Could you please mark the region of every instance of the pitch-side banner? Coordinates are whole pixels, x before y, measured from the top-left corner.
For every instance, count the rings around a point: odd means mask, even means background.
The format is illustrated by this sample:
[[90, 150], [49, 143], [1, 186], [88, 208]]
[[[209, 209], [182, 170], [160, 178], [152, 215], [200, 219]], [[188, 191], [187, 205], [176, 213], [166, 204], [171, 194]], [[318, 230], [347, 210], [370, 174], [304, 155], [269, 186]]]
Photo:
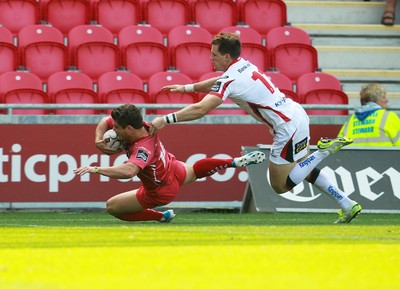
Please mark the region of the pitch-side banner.
[[[84, 206], [85, 203], [104, 202], [112, 196], [139, 187], [140, 183], [137, 178], [129, 180], [117, 180], [98, 175], [86, 175], [79, 177], [75, 176], [73, 171], [76, 167], [90, 165], [109, 166], [121, 163], [127, 159], [124, 153], [111, 157], [103, 154], [94, 147], [94, 132], [96, 125], [92, 124], [1, 124], [0, 129], [0, 207], [5, 208], [17, 207], [27, 203], [35, 203], [37, 208], [42, 204], [55, 204], [64, 202]], [[164, 146], [180, 160], [191, 164], [200, 159], [208, 157], [228, 158], [237, 156], [241, 154], [242, 146], [253, 146], [259, 144], [269, 144], [272, 140], [267, 126], [255, 124], [178, 124], [169, 126], [159, 132]], [[248, 179], [248, 172], [244, 169], [231, 169], [216, 173], [212, 176], [182, 187], [175, 202], [213, 202], [224, 203], [228, 202], [241, 203]], [[311, 132], [314, 142], [322, 136], [335, 136], [340, 127], [334, 126], [327, 126], [313, 127]]]
[[[335, 185], [343, 191], [348, 196], [362, 205], [364, 212], [400, 212], [400, 149], [392, 148], [388, 149], [368, 148], [363, 149], [347, 147], [329, 156], [319, 164], [318, 168], [328, 174]], [[284, 194], [278, 195], [272, 190], [268, 176], [268, 167], [266, 162], [258, 165], [248, 167], [249, 182], [245, 192], [242, 210], [243, 212], [258, 211], [270, 212], [285, 211], [324, 212], [338, 209], [337, 203], [324, 193], [305, 181], [299, 184], [292, 190]], [[256, 150], [261, 150], [269, 155], [270, 146], [260, 146], [258, 147], [243, 147], [244, 152]]]
[[[96, 124], [16, 124], [14, 125], [0, 125], [0, 204], [7, 209], [7, 204], [26, 202], [68, 202], [72, 203], [91, 202], [104, 202], [113, 195], [138, 188], [140, 184], [139, 179], [121, 180], [112, 179], [99, 175], [90, 174], [82, 176], [75, 176], [73, 171], [76, 167], [89, 165], [110, 166], [124, 162], [127, 158], [124, 153], [111, 157], [103, 154], [94, 147], [94, 133]], [[211, 125], [183, 124], [168, 126], [159, 132], [164, 146], [180, 160], [191, 164], [200, 159], [208, 157], [229, 158], [240, 155], [242, 145], [252, 145], [271, 142], [267, 127], [263, 125]], [[231, 169], [220, 172], [210, 177], [182, 187], [176, 201], [181, 202], [241, 202], [247, 181], [247, 173], [245, 169]]]

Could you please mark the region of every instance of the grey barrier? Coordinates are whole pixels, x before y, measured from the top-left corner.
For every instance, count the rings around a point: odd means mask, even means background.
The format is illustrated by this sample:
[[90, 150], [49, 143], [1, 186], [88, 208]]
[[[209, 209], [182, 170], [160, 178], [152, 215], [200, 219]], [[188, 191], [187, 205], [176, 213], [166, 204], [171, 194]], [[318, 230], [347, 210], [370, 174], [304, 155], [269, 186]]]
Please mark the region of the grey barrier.
[[[381, 212], [400, 212], [400, 170], [399, 166], [400, 156], [400, 149], [387, 150], [373, 149], [350, 149], [355, 152], [350, 155], [348, 149], [344, 150], [328, 158], [319, 166], [329, 172], [335, 180], [339, 181], [339, 188], [344, 184], [344, 191], [362, 204], [365, 211]], [[267, 177], [267, 161], [262, 164], [248, 168], [249, 174], [249, 179], [242, 204], [242, 212], [263, 211], [268, 212], [291, 211], [316, 211], [320, 212], [337, 210], [337, 205], [331, 200], [312, 188], [306, 183], [299, 184], [293, 191], [283, 195], [277, 195], [269, 185]], [[119, 104], [0, 104], [0, 110], [6, 111], [0, 117], [0, 124], [96, 124], [105, 114], [91, 115], [18, 115], [13, 113], [15, 109], [47, 109], [51, 110], [64, 109], [74, 110], [83, 108], [104, 110], [115, 108]], [[208, 115], [201, 119], [186, 124], [259, 124], [249, 115]], [[310, 123], [318, 125], [341, 125], [348, 119], [350, 115], [323, 115], [321, 116], [310, 116]], [[147, 114], [149, 110], [160, 108], [179, 109], [186, 106], [186, 104], [137, 104], [143, 110], [145, 121], [150, 121], [157, 115]], [[306, 109], [348, 109], [351, 114], [354, 107], [350, 105], [302, 105]], [[265, 149], [268, 155], [268, 145], [256, 147], [243, 147], [245, 151], [255, 149]], [[237, 105], [221, 105], [218, 109], [237, 109]], [[400, 106], [393, 106], [388, 109], [396, 111], [400, 116]]]
[[[385, 148], [365, 147], [361, 148], [355, 147], [346, 147], [322, 161], [318, 167], [328, 174], [338, 187], [347, 195], [361, 204], [364, 212], [387, 213], [400, 213], [400, 148]], [[292, 190], [280, 195], [274, 192], [270, 185], [268, 177], [268, 161], [247, 168], [249, 177], [240, 212], [329, 212], [339, 210], [336, 202], [322, 192], [305, 181], [299, 184]], [[264, 145], [253, 147], [242, 147], [243, 153], [247, 153], [256, 150], [261, 150], [269, 156], [270, 146]], [[312, 150], [317, 149], [313, 145]]]
[[[96, 124], [104, 114], [90, 115], [58, 115], [54, 114], [42, 115], [34, 115], [14, 114], [14, 110], [35, 109], [43, 109], [53, 111], [60, 109], [66, 110], [89, 109], [93, 109], [101, 111], [114, 108], [120, 104], [0, 104], [0, 124], [38, 124], [49, 123], [53, 124], [91, 123]], [[340, 125], [344, 123], [354, 111], [354, 106], [348, 105], [308, 104], [310, 105], [301, 105], [306, 109], [315, 110], [313, 109], [324, 110], [348, 110], [350, 115], [310, 115], [310, 124], [333, 124]], [[201, 119], [189, 122], [187, 123], [216, 124], [232, 124], [236, 123], [243, 124], [259, 124], [256, 120], [250, 116], [246, 115], [207, 115]], [[138, 107], [142, 109], [145, 121], [151, 121], [156, 115], [148, 113], [154, 109], [174, 109], [179, 110], [189, 104], [137, 104]], [[217, 108], [226, 110], [237, 109], [237, 105], [233, 104], [222, 104]], [[390, 106], [387, 110], [393, 110], [400, 115], [400, 106]]]

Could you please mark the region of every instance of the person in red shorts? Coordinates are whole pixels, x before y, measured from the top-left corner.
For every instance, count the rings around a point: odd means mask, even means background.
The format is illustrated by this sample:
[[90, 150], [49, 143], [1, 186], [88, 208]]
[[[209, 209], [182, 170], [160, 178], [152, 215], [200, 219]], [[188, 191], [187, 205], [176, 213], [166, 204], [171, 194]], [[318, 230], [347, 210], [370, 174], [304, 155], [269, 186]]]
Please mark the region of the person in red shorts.
[[117, 179], [127, 179], [137, 176], [143, 184], [137, 189], [131, 190], [111, 197], [106, 204], [107, 212], [119, 219], [127, 221], [142, 221], [153, 220], [163, 222], [170, 222], [175, 216], [173, 209], [162, 212], [152, 209], [160, 206], [167, 205], [175, 199], [181, 185], [192, 183], [197, 179], [205, 177], [230, 167], [243, 167], [253, 164], [258, 164], [265, 160], [265, 153], [258, 151], [252, 152], [243, 156], [230, 159], [205, 158], [191, 165], [186, 164], [176, 159], [174, 155], [168, 152], [161, 142], [157, 134], [149, 135], [149, 125], [143, 119], [140, 109], [130, 103], [115, 108], [109, 116], [102, 118], [96, 128], [96, 147], [105, 154], [114, 154], [119, 152], [107, 147], [102, 135], [112, 127], [116, 132], [119, 138], [123, 141], [128, 159], [125, 163], [118, 165], [105, 167], [91, 166], [80, 167], [74, 170], [75, 175], [83, 175], [87, 173], [98, 174]]

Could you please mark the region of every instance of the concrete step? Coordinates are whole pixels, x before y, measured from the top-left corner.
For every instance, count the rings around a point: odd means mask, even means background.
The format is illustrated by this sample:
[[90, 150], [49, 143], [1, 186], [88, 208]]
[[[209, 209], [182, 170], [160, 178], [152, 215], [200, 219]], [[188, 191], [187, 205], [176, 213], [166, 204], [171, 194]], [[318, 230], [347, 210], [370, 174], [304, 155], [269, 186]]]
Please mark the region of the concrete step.
[[330, 69], [326, 68], [321, 70], [325, 71], [323, 72], [329, 73], [341, 78], [341, 79], [349, 81], [353, 80], [357, 80], [361, 78], [366, 79], [369, 81], [371, 81], [381, 78], [379, 77], [384, 77], [388, 83], [396, 83], [400, 85], [400, 70], [390, 70], [368, 69]]
[[293, 23], [291, 25], [304, 30], [311, 36], [313, 45], [335, 45], [358, 46], [391, 46], [396, 47], [400, 46], [400, 26], [389, 27], [378, 24], [335, 24]]
[[[385, 2], [381, 1], [365, 2], [367, 1], [312, 1], [290, 0], [286, 0], [288, 20], [291, 23], [302, 23], [349, 24], [380, 24], [381, 19], [385, 6]], [[400, 15], [400, 5], [397, 5], [395, 14]], [[397, 17], [395, 24], [400, 24], [400, 17]]]
[[[349, 98], [349, 104], [355, 106], [360, 106], [360, 101], [359, 90], [357, 91], [345, 91]], [[400, 92], [389, 92], [388, 90], [387, 97], [389, 101], [389, 106], [399, 106], [400, 104]], [[361, 85], [360, 88], [361, 90]]]
[[370, 46], [318, 46], [314, 45], [318, 52], [318, 57], [319, 67], [326, 69], [361, 69], [396, 70], [400, 70], [400, 46], [396, 47]]
[[398, 105], [400, 105], [400, 70], [380, 70], [372, 69], [366, 70], [358, 69], [322, 69], [323, 72], [336, 76], [341, 82], [343, 86], [343, 89], [352, 99], [357, 93], [356, 100], [351, 102], [356, 104], [359, 103], [358, 97], [358, 93], [363, 85], [376, 82], [384, 85], [387, 90], [388, 94], [387, 95], [391, 103]]

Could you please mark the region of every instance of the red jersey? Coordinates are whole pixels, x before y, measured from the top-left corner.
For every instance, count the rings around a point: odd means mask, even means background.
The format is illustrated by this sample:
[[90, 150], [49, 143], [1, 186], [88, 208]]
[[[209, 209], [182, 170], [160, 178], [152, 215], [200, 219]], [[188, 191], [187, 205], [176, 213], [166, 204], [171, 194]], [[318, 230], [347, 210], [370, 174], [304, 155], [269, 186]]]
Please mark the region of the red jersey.
[[[159, 139], [157, 133], [156, 135], [145, 137], [128, 146], [126, 149], [126, 154], [128, 158], [127, 162], [133, 163], [142, 169], [137, 176], [142, 182], [146, 190], [152, 191], [165, 184], [173, 171], [173, 163], [176, 159], [175, 156], [167, 151]], [[111, 129], [114, 125], [114, 121], [111, 116], [107, 120], [107, 124]], [[149, 127], [148, 123], [144, 122], [144, 126], [148, 129]]]

